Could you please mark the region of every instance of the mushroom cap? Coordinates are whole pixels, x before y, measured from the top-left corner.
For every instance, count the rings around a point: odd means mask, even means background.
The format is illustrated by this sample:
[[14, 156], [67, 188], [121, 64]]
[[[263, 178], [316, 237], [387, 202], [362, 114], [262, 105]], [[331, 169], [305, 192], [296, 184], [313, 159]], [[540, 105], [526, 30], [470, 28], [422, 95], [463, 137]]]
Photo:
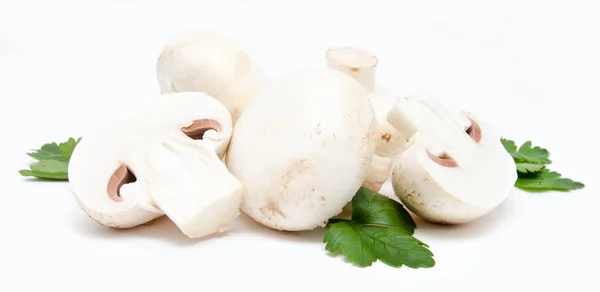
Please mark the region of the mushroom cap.
[[[452, 224], [465, 223], [484, 216], [503, 202], [509, 194], [517, 178], [516, 167], [514, 161], [501, 144], [500, 137], [489, 124], [469, 113], [449, 111], [434, 99], [425, 97], [415, 97], [398, 102], [388, 117], [397, 129], [403, 126], [404, 130], [414, 128], [414, 133], [409, 140], [407, 148], [393, 157], [392, 176], [392, 183], [396, 196], [413, 212], [424, 219], [435, 223]], [[394, 117], [404, 115], [404, 123], [394, 122]], [[475, 126], [477, 132], [473, 132]]]
[[341, 212], [343, 207], [350, 201], [365, 179], [373, 155], [374, 145], [371, 131], [375, 121], [374, 114], [366, 93], [359, 83], [343, 73], [331, 69], [321, 68], [300, 70], [270, 84], [256, 96], [237, 121], [226, 158], [227, 167], [245, 186], [244, 200], [241, 207], [244, 212], [263, 225], [276, 229], [289, 231], [308, 230], [325, 225], [328, 219]]
[[190, 30], [175, 36], [168, 41], [157, 61], [157, 76], [160, 89], [162, 93], [194, 91], [204, 92], [214, 97], [223, 103], [230, 112], [234, 123], [241, 112], [262, 87], [268, 83], [268, 76], [256, 62], [250, 58], [240, 45], [230, 39], [211, 31], [205, 30]]
[[[83, 136], [72, 154], [69, 165], [69, 183], [75, 198], [83, 210], [93, 219], [103, 225], [116, 228], [128, 228], [143, 224], [163, 215], [162, 207], [157, 205], [148, 190], [156, 186], [149, 184], [156, 176], [156, 156], [156, 148], [167, 143], [188, 145], [189, 148], [197, 148], [195, 152], [188, 152], [188, 157], [198, 155], [203, 149], [209, 149], [217, 156], [223, 156], [231, 138], [232, 128], [230, 114], [220, 102], [204, 93], [189, 92], [156, 96], [105, 121]], [[204, 133], [203, 139], [192, 139], [182, 131], [188, 126], [193, 125], [198, 121], [212, 120], [219, 123], [218, 131], [210, 130]], [[119, 189], [119, 196], [111, 198], [109, 182], [113, 183], [112, 188], [117, 188], [112, 177], [124, 177], [128, 170], [135, 178], [135, 182], [126, 181]]]

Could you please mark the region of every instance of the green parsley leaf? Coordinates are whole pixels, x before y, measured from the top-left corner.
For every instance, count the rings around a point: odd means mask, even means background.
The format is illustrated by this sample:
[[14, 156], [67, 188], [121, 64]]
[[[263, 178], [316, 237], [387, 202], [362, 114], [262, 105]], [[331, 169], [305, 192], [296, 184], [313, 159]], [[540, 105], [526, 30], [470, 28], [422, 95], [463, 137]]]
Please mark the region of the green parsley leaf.
[[405, 210], [401, 204], [380, 194], [362, 187], [352, 200], [352, 206], [353, 212], [351, 220], [335, 220], [336, 223], [330, 224], [323, 240], [326, 244], [325, 249], [333, 253], [341, 253], [351, 262], [361, 267], [368, 267], [377, 260], [393, 267], [407, 266], [413, 268], [429, 268], [435, 265], [433, 255], [426, 244], [413, 237], [414, 229], [416, 225], [409, 213]]
[[325, 235], [323, 240], [326, 245], [326, 250], [335, 253], [339, 251], [350, 261], [361, 267], [367, 267], [377, 260], [377, 257], [362, 239], [361, 236], [356, 229], [362, 225], [349, 221], [342, 221], [330, 225]]
[[540, 164], [545, 165], [553, 163], [549, 158], [550, 154], [547, 150], [538, 146], [532, 147], [532, 141], [527, 141], [518, 149], [517, 153], [517, 159], [521, 162], [526, 162], [536, 164]]
[[27, 155], [39, 161], [31, 165], [29, 169], [18, 170], [20, 174], [25, 177], [35, 177], [40, 179], [59, 180], [64, 181], [68, 180], [68, 163], [75, 147], [81, 139], [68, 138], [68, 140], [59, 144], [54, 142], [45, 144], [40, 147], [41, 148], [27, 154]]
[[532, 147], [532, 142], [530, 141], [525, 142], [522, 146], [518, 148], [514, 141], [509, 140], [501, 137], [501, 142], [506, 150], [513, 158], [517, 163], [523, 163], [543, 165], [547, 165], [553, 163], [549, 158], [550, 154], [547, 149], [542, 148], [538, 146]]
[[361, 188], [354, 197], [352, 203], [352, 221], [364, 224], [377, 224], [389, 226], [396, 226], [401, 228], [411, 234], [413, 234], [416, 227], [416, 224], [408, 212], [404, 209], [402, 205], [397, 202], [366, 188]]
[[49, 144], [44, 144], [40, 149], [36, 150], [34, 150], [34, 152], [27, 153], [29, 156], [37, 160], [51, 160], [66, 161], [66, 160], [63, 156], [61, 151], [59, 145], [55, 143], [47, 143]]
[[72, 154], [76, 145], [78, 144], [81, 139], [82, 138], [78, 138], [76, 141], [74, 138], [69, 138], [68, 141], [64, 142], [59, 145], [60, 151], [62, 155], [66, 160], [67, 161], [69, 161]]
[[518, 177], [520, 178], [525, 179], [553, 179], [560, 178], [561, 174], [557, 172], [553, 171], [551, 171], [545, 168], [542, 171], [534, 173], [522, 174]]
[[504, 138], [501, 138], [501, 142], [508, 153], [515, 159], [517, 158], [517, 151], [518, 147], [516, 146], [515, 142]]
[[540, 171], [546, 167], [544, 165], [527, 163], [516, 163], [517, 169], [518, 172], [523, 173], [531, 173]]
[[531, 141], [525, 142], [522, 146], [518, 148], [514, 141], [503, 138], [501, 138], [501, 142], [506, 150], [513, 158], [516, 164], [518, 176], [515, 186], [523, 190], [529, 190], [548, 191], [552, 190], [559, 191], [565, 191], [579, 189], [586, 187], [583, 183], [577, 182], [567, 178], [562, 178], [560, 173], [548, 170], [546, 166], [553, 162], [549, 159], [550, 155], [548, 150], [537, 146], [533, 147]]
[[521, 189], [530, 190], [547, 190], [564, 191], [580, 189], [584, 188], [586, 186], [583, 183], [574, 181], [570, 179], [566, 178], [561, 178], [561, 174], [547, 169], [544, 169], [540, 171], [533, 173], [529, 175], [520, 175], [517, 180], [515, 186]]
[[395, 267], [399, 267], [403, 265], [413, 268], [429, 268], [434, 266], [435, 262], [432, 257], [434, 255], [427, 249], [427, 245], [413, 237], [413, 236], [401, 228], [390, 226], [373, 226], [351, 221], [333, 223], [329, 228], [324, 239], [326, 243], [326, 249], [331, 252], [335, 252], [339, 251], [350, 261], [361, 267], [366, 267], [370, 266], [378, 259], [388, 265]]
[[40, 160], [39, 162], [30, 166], [30, 170], [20, 170], [19, 173], [23, 176], [28, 176], [40, 178], [44, 179], [59, 180], [68, 180], [68, 162], [61, 161], [55, 160]]

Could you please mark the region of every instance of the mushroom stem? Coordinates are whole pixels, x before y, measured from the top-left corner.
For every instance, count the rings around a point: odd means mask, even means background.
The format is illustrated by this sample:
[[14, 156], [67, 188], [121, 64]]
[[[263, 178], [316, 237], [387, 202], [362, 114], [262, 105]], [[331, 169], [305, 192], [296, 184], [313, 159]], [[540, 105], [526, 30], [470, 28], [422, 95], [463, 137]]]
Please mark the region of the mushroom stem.
[[418, 132], [417, 126], [407, 117], [406, 108], [403, 106], [407, 104], [407, 100], [403, 98], [395, 102], [391, 108], [387, 115], [387, 120], [390, 125], [395, 128], [395, 130], [399, 132], [408, 140], [416, 133]]
[[151, 149], [148, 154], [148, 162], [152, 173], [146, 178], [145, 183], [148, 187], [150, 199], [173, 221], [184, 234], [191, 238], [197, 238], [227, 230], [227, 223], [239, 215], [239, 209], [242, 199], [243, 186], [227, 169], [217, 154], [207, 149], [194, 146], [192, 142], [165, 141]]
[[368, 93], [372, 93], [375, 89], [375, 78], [378, 61], [377, 57], [373, 54], [354, 47], [334, 47], [326, 50], [326, 66], [331, 69], [339, 70], [347, 74], [360, 83], [365, 88]]
[[384, 157], [376, 155], [373, 155], [370, 167], [366, 178], [362, 185], [364, 187], [376, 192], [379, 192], [382, 186], [388, 178], [391, 165], [391, 158]]

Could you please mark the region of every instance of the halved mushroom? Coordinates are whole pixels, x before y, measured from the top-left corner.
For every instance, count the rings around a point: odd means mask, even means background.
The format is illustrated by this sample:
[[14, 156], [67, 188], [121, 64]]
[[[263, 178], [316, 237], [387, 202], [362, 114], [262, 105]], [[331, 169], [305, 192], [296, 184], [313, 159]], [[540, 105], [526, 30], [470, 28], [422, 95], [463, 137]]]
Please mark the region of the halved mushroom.
[[153, 98], [107, 121], [83, 137], [72, 154], [69, 165], [69, 182], [75, 198], [83, 210], [94, 220], [103, 225], [116, 228], [131, 228], [148, 222], [166, 214], [188, 237], [199, 237], [223, 230], [229, 221], [239, 215], [243, 186], [226, 168], [222, 160], [232, 134], [231, 116], [225, 107], [217, 100], [203, 93], [190, 92], [169, 94]]
[[393, 105], [400, 97], [389, 91], [381, 85], [376, 83], [376, 74], [378, 63], [378, 57], [372, 53], [353, 47], [344, 46], [342, 47], [332, 47], [327, 50], [325, 56], [327, 67], [338, 70], [350, 76], [359, 82], [365, 89], [368, 93], [377, 121], [377, 125], [372, 132], [376, 142], [375, 155], [370, 175], [362, 186], [378, 192], [389, 176], [391, 164], [391, 156], [396, 152], [401, 151], [406, 142], [406, 138], [396, 131], [387, 121], [387, 114]]
[[376, 119], [364, 88], [355, 80], [336, 70], [321, 68], [300, 70], [270, 84], [251, 102], [235, 125], [233, 137], [226, 156], [226, 163], [231, 172], [244, 184], [245, 190], [242, 210], [261, 224], [275, 229], [291, 231], [307, 230], [325, 225], [330, 218], [340, 213], [345, 205], [350, 201], [366, 178], [373, 155], [374, 144], [371, 133]]
[[438, 101], [431, 97], [421, 95], [399, 100], [388, 114], [388, 122], [405, 136], [410, 138], [406, 149], [394, 156], [392, 170], [392, 184], [396, 195], [412, 212], [426, 220], [437, 223], [452, 224], [465, 223], [484, 216], [503, 202], [507, 197], [517, 178], [515, 162], [501, 144], [499, 135], [488, 125], [470, 113], [461, 113], [448, 110]]
[[230, 39], [211, 31], [205, 30], [191, 30], [180, 34], [170, 39], [164, 47], [157, 61], [157, 77], [161, 93], [187, 92], [191, 91], [204, 92], [212, 96], [223, 103], [230, 112], [234, 123], [250, 101], [268, 82], [268, 76], [258, 64], [250, 58], [240, 45]]

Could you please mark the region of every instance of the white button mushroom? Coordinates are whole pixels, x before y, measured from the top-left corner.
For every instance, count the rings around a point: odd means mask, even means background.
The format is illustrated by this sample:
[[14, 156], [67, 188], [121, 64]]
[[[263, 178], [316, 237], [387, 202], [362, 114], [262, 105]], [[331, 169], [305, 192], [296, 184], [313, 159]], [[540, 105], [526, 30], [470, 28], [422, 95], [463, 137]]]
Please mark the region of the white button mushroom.
[[327, 50], [325, 56], [327, 67], [338, 70], [347, 74], [359, 82], [369, 94], [369, 98], [375, 113], [378, 125], [374, 130], [374, 134], [376, 142], [375, 156], [373, 160], [370, 176], [363, 186], [375, 191], [379, 191], [383, 183], [388, 179], [391, 163], [390, 157], [397, 151], [401, 151], [406, 142], [406, 138], [396, 131], [387, 121], [387, 115], [394, 103], [400, 98], [376, 82], [376, 72], [378, 64], [378, 58], [372, 53], [353, 47], [332, 47]]
[[240, 45], [225, 37], [210, 31], [200, 30], [191, 30], [174, 37], [168, 41], [157, 61], [157, 76], [160, 89], [162, 93], [195, 91], [207, 93], [222, 102], [230, 112], [234, 123], [239, 115], [259, 90], [268, 83], [268, 77], [261, 67], [247, 55]]
[[498, 134], [481, 120], [468, 113], [451, 112], [434, 99], [423, 96], [402, 99], [395, 104], [388, 116], [388, 121], [405, 136], [410, 137], [406, 150], [393, 156], [392, 183], [395, 194], [411, 211], [427, 221], [445, 224], [457, 224], [469, 222], [485, 215], [502, 203], [507, 197], [517, 178], [515, 162], [502, 145]]
[[226, 157], [226, 163], [231, 172], [246, 186], [241, 209], [258, 222], [274, 229], [291, 231], [308, 230], [325, 225], [330, 218], [340, 213], [345, 205], [350, 201], [365, 179], [373, 156], [374, 144], [370, 133], [375, 122], [374, 114], [366, 93], [359, 83], [341, 72], [325, 68], [300, 70], [268, 85], [247, 107], [236, 124]]
[[152, 98], [108, 121], [83, 137], [72, 154], [69, 165], [69, 182], [76, 200], [89, 217], [103, 225], [115, 228], [130, 228], [146, 223], [165, 214], [189, 237], [199, 237], [224, 230], [228, 222], [238, 216], [244, 187], [226, 168], [222, 160], [232, 134], [231, 116], [225, 107], [217, 100], [203, 93], [190, 92], [169, 94]]

